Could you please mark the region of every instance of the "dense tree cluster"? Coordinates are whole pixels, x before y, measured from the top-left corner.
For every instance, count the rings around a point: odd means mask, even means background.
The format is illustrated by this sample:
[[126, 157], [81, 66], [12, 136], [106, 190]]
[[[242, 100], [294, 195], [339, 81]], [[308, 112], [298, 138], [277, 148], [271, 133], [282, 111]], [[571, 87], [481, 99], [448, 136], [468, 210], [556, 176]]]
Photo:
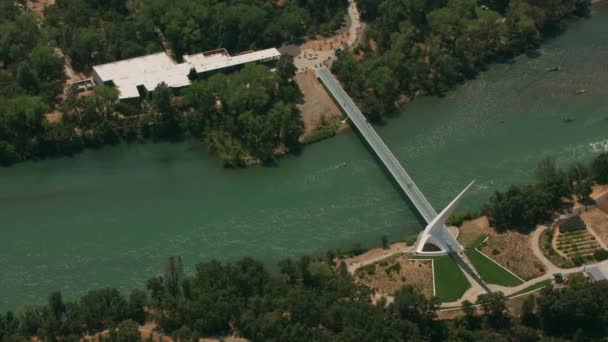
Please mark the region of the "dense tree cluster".
[[232, 0], [228, 1], [208, 0], [203, 1], [189, 0], [175, 1], [165, 0], [116, 1], [75, 0], [59, 0], [45, 11], [46, 25], [51, 36], [66, 52], [77, 70], [83, 70], [93, 65], [145, 54], [161, 50], [157, 29], [161, 31], [178, 57], [186, 53], [195, 53], [223, 47], [234, 52], [276, 46], [307, 34], [336, 30], [342, 23], [346, 9], [346, 0], [289, 0], [285, 1], [257, 0]]
[[367, 44], [358, 53], [360, 57], [348, 52], [333, 66], [333, 70], [339, 77], [348, 93], [355, 98], [365, 114], [372, 119], [380, 119], [383, 114], [394, 109], [395, 103], [401, 102], [420, 93], [441, 95], [456, 84], [474, 76], [490, 61], [502, 58], [508, 58], [538, 45], [544, 32], [560, 28], [563, 18], [571, 14], [584, 15], [588, 13], [589, 0], [566, 0], [562, 1], [544, 0], [436, 0], [429, 1], [415, 0], [362, 0], [357, 2], [363, 17], [369, 24], [366, 33]]
[[123, 141], [141, 141], [148, 140], [177, 141], [187, 136], [203, 140], [228, 166], [238, 165], [249, 160], [265, 162], [273, 160], [278, 150], [291, 150], [299, 148], [298, 137], [302, 133], [303, 125], [297, 109], [292, 100], [300, 95], [292, 79], [281, 78], [283, 67], [274, 72], [264, 65], [249, 64], [239, 71], [228, 74], [219, 73], [206, 80], [197, 80], [179, 96], [174, 96], [173, 91], [164, 84], [159, 85], [141, 107], [116, 102], [118, 95], [116, 88], [98, 85], [90, 96], [78, 97], [69, 96], [64, 105], [64, 120], [57, 130], [61, 132], [53, 144], [47, 145], [63, 149], [72, 148], [76, 151], [84, 147], [98, 147]]
[[[90, 95], [82, 96], [70, 87], [60, 96], [64, 83], [64, 60], [52, 45], [61, 47], [76, 70], [87, 70], [93, 65], [161, 50], [159, 27], [178, 54], [222, 47], [237, 51], [274, 45], [308, 34], [335, 29], [342, 22], [347, 4], [346, 0], [228, 1], [165, 1], [161, 0], [121, 1], [59, 0], [45, 9], [43, 23], [36, 16], [11, 0], [0, 0], [0, 166], [21, 161], [59, 155], [72, 155], [86, 148], [94, 148], [121, 142], [152, 140], [175, 141], [188, 136], [203, 140], [228, 165], [272, 161], [275, 156], [298, 148], [303, 125], [294, 103], [301, 97], [293, 78], [295, 71], [292, 58], [283, 56], [274, 70], [262, 65], [248, 65], [239, 72], [221, 73], [199, 81], [192, 74], [193, 86], [178, 95], [163, 84], [140, 104], [119, 103], [117, 89], [98, 85]], [[63, 117], [50, 123], [44, 115], [55, 109]]]
[[95, 64], [99, 64], [141, 55], [148, 53], [160, 51], [161, 46], [153, 26], [149, 24], [137, 21], [132, 17], [129, 4], [136, 3], [128, 1], [63, 0], [57, 0], [54, 4], [45, 9], [45, 26], [50, 36], [69, 57], [72, 65], [77, 70], [86, 70]]
[[345, 13], [347, 0], [288, 0], [284, 1], [264, 0], [208, 0], [204, 1], [188, 0], [181, 1], [163, 0], [141, 0], [138, 5], [135, 16], [139, 22], [160, 27], [173, 48], [178, 55], [203, 51], [223, 47], [231, 51], [239, 51], [262, 48], [279, 45], [305, 35], [320, 32], [330, 32], [341, 26]]
[[263, 161], [271, 160], [278, 149], [293, 149], [299, 146], [298, 138], [304, 129], [299, 111], [293, 103], [300, 96], [298, 88], [292, 80], [293, 72], [291, 62], [281, 62], [276, 73], [269, 72], [268, 68], [258, 65], [248, 65], [240, 72], [228, 75], [219, 73], [207, 79], [194, 82], [184, 93], [183, 103], [188, 117], [188, 125], [191, 132], [202, 137], [207, 144], [227, 163], [233, 165], [250, 156]]
[[589, 166], [578, 163], [563, 171], [557, 167], [554, 159], [548, 158], [542, 161], [536, 169], [537, 183], [511, 186], [504, 192], [496, 191], [483, 210], [497, 230], [515, 229], [525, 232], [530, 231], [538, 224], [551, 219], [554, 212], [566, 207], [569, 203], [564, 203], [563, 198], [574, 198], [585, 202], [592, 191], [592, 185], [596, 182], [602, 184], [606, 184], [608, 180], [606, 176], [608, 172], [608, 153], [602, 153], [596, 157]]
[[0, 0], [0, 164], [6, 164], [37, 155], [45, 148], [43, 142], [46, 137], [47, 125], [42, 114], [49, 110], [55, 102], [57, 96], [61, 89], [63, 78], [63, 59], [55, 54], [44, 32], [40, 30], [37, 17], [32, 13], [25, 13], [18, 10], [10, 0]]
[[538, 298], [531, 296], [526, 299], [519, 312], [509, 312], [504, 295], [500, 292], [480, 295], [476, 303], [481, 309], [477, 311], [472, 302], [463, 302], [463, 315], [451, 321], [437, 320], [438, 302], [436, 298], [428, 299], [413, 287], [404, 287], [397, 291], [391, 304], [382, 299], [372, 304], [372, 290], [354, 282], [343, 263], [336, 268], [326, 261], [304, 257], [295, 262], [289, 259], [279, 262], [279, 274], [271, 274], [260, 262], [246, 258], [229, 265], [213, 261], [199, 264], [192, 275], [184, 275], [182, 262], [177, 256], [168, 260], [164, 274], [147, 281], [148, 296], [142, 290], [134, 290], [127, 299], [115, 289], [92, 290], [76, 301], [65, 302], [59, 292], [51, 294], [46, 306], [25, 305], [16, 313], [0, 314], [0, 341], [24, 341], [32, 335], [48, 340], [76, 341], [79, 337], [109, 329], [108, 339], [112, 341], [140, 341], [138, 326], [149, 320], [157, 323], [157, 329], [179, 341], [192, 341], [204, 336], [219, 336], [235, 333], [253, 341], [532, 341], [539, 341], [544, 338], [587, 340], [604, 337], [608, 332], [608, 303], [605, 299], [608, 282], [590, 283], [583, 277], [571, 282], [569, 287], [557, 289], [548, 286]]

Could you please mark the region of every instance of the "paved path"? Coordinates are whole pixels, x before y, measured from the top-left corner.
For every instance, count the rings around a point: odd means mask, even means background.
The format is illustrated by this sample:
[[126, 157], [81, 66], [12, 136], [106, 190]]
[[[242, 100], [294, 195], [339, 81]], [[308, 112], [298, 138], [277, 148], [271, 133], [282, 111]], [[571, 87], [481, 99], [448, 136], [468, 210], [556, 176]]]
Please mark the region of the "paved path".
[[339, 32], [335, 36], [319, 40], [306, 42], [299, 47], [299, 54], [294, 59], [294, 64], [298, 72], [304, 72], [308, 70], [314, 70], [322, 66], [326, 63], [335, 61], [337, 58], [334, 48], [351, 48], [358, 42], [363, 30], [363, 24], [360, 19], [360, 15], [355, 0], [350, 0], [347, 15], [347, 27]]
[[361, 255], [350, 258], [344, 260], [346, 263], [349, 273], [354, 274], [355, 271], [360, 268], [380, 261], [395, 255], [403, 254], [406, 248], [406, 244], [402, 242], [391, 244], [389, 249], [373, 249]]

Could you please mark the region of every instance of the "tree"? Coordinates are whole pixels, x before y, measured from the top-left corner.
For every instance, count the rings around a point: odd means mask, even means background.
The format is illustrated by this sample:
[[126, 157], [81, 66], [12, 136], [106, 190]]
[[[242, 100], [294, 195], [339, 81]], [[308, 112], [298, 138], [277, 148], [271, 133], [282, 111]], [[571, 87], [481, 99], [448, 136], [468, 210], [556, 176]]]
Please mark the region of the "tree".
[[476, 313], [476, 308], [475, 308], [473, 303], [468, 300], [466, 300], [462, 302], [462, 310], [464, 314], [464, 318], [466, 325], [467, 329], [471, 330], [478, 329], [480, 324], [480, 320]]
[[286, 80], [292, 79], [295, 75], [296, 71], [297, 71], [295, 66], [293, 63], [293, 56], [286, 54], [282, 54], [277, 63], [277, 71], [281, 79]]
[[62, 296], [60, 292], [56, 291], [58, 292], [52, 292], [50, 296], [49, 297], [49, 302], [48, 306], [51, 314], [54, 319], [57, 320], [61, 320], [66, 310], [65, 304], [63, 302]]
[[389, 249], [390, 247], [388, 241], [388, 239], [386, 235], [383, 235], [381, 238], [382, 245], [383, 249]]
[[103, 288], [105, 289], [94, 290], [90, 291], [80, 299], [80, 305], [83, 321], [89, 333], [94, 333], [108, 328], [125, 320], [129, 311], [128, 308], [128, 303], [118, 290], [113, 288]]
[[585, 282], [577, 285], [559, 289], [551, 288], [547, 288], [543, 290], [538, 300], [538, 313], [543, 331], [546, 335], [562, 337], [571, 336], [580, 328], [582, 336], [590, 338], [602, 338], [608, 334], [608, 316], [605, 314], [608, 309], [608, 298], [603, 295], [608, 289], [608, 283], [604, 282], [593, 283]]
[[86, 98], [91, 100], [91, 103], [94, 107], [97, 115], [103, 120], [105, 120], [113, 118], [116, 111], [116, 105], [118, 101], [118, 97], [119, 93], [116, 88], [104, 85], [99, 85], [95, 87], [91, 96]]
[[157, 125], [156, 129], [158, 137], [173, 141], [181, 139], [183, 133], [182, 124], [182, 117], [173, 106], [171, 101], [172, 95], [171, 89], [164, 83], [160, 83], [155, 89], [152, 95], [152, 106], [156, 115]]
[[171, 256], [168, 260], [165, 268], [164, 281], [167, 290], [169, 294], [173, 297], [178, 297], [182, 293], [183, 269], [183, 264], [180, 256]]
[[17, 70], [17, 81], [19, 85], [27, 92], [32, 95], [38, 94], [39, 88], [40, 86], [38, 77], [30, 66], [27, 62], [22, 62], [19, 66]]
[[492, 293], [483, 294], [478, 297], [477, 304], [480, 304], [485, 315], [486, 322], [488, 326], [494, 329], [499, 330], [508, 328], [510, 324], [510, 320], [508, 308], [505, 306], [506, 298], [502, 292], [494, 292]]
[[134, 289], [131, 293], [129, 297], [129, 310], [128, 317], [140, 325], [144, 325], [146, 320], [146, 316], [145, 307], [147, 304], [147, 297], [145, 292], [138, 289]]
[[608, 184], [608, 152], [604, 152], [596, 157], [593, 161], [591, 167], [592, 173], [596, 181], [601, 184]]
[[529, 327], [536, 327], [538, 324], [538, 318], [535, 314], [536, 304], [536, 300], [535, 296], [528, 296], [524, 301], [521, 308], [520, 319], [521, 323]]
[[27, 304], [22, 306], [18, 313], [18, 317], [20, 324], [20, 332], [25, 336], [35, 336], [42, 325], [43, 319], [43, 315], [42, 311], [39, 307], [29, 304]]

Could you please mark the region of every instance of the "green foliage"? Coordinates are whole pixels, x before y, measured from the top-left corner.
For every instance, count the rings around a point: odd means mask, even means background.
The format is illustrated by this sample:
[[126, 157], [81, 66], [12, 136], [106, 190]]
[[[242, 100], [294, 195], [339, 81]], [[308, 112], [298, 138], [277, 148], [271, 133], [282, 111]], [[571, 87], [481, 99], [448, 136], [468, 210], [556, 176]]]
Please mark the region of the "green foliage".
[[385, 269], [386, 274], [390, 276], [393, 272], [398, 273], [399, 273], [401, 269], [401, 265], [400, 263], [396, 263]]
[[543, 33], [559, 27], [560, 21], [572, 14], [584, 15], [585, 10], [589, 5], [588, 1], [568, 0], [559, 2], [516, 0], [485, 0], [481, 1], [465, 0], [427, 1], [411, 0], [404, 1], [386, 0], [378, 1], [362, 0], [357, 2], [363, 18], [369, 21], [366, 31], [369, 46], [364, 47], [364, 57], [360, 62], [348, 51], [331, 67], [344, 85], [346, 90], [356, 101], [362, 110], [370, 119], [378, 120], [395, 108], [395, 103], [401, 95], [411, 97], [421, 94], [443, 95], [455, 85], [468, 78], [472, 78], [492, 60], [507, 58], [538, 46]]
[[335, 136], [338, 128], [340, 124], [339, 118], [328, 119], [324, 116], [322, 116], [317, 126], [303, 141], [304, 144], [310, 144], [318, 142], [329, 138]]
[[[183, 296], [173, 297], [164, 283], [172, 281], [164, 277], [154, 278], [148, 283], [153, 301], [148, 303], [141, 297], [146, 295], [138, 289], [132, 293], [129, 303], [114, 289], [93, 290], [74, 302], [64, 302], [60, 293], [51, 294], [48, 304], [43, 306], [25, 305], [16, 316], [10, 312], [0, 315], [0, 340], [5, 341], [28, 341], [34, 336], [41, 340], [77, 341], [86, 335], [108, 328], [110, 341], [140, 341], [139, 326], [131, 315], [139, 315], [138, 310], [132, 310], [131, 305], [146, 305], [160, 331], [178, 341], [192, 341], [201, 338], [235, 333], [251, 341], [433, 341], [472, 340], [492, 340], [535, 341], [541, 338], [570, 340], [574, 337], [595, 341], [606, 335], [608, 303], [604, 295], [608, 288], [606, 282], [592, 283], [572, 275], [566, 288], [545, 287], [536, 301], [531, 297], [525, 301], [518, 320], [513, 318], [505, 303], [505, 297], [500, 291], [479, 296], [477, 303], [483, 311], [479, 315], [469, 301], [463, 302], [464, 317], [453, 320], [437, 320], [438, 298], [427, 298], [411, 285], [397, 290], [390, 305], [383, 299], [372, 305], [372, 290], [355, 282], [347, 272], [336, 272], [324, 261], [303, 257], [297, 261], [285, 260], [279, 264], [279, 274], [272, 276], [260, 262], [247, 258], [225, 265], [215, 261], [198, 264], [193, 274], [185, 276], [181, 284]], [[434, 257], [438, 290], [460, 288], [460, 277], [468, 283], [450, 256]], [[460, 275], [454, 278], [451, 270], [457, 270]], [[467, 291], [465, 286], [455, 298]], [[532, 286], [546, 285], [548, 280]]]
[[544, 289], [541, 296], [538, 300], [538, 308], [541, 325], [545, 333], [550, 336], [564, 337], [571, 336], [579, 329], [581, 330], [583, 335], [592, 340], [605, 337], [608, 333], [608, 317], [606, 313], [608, 309], [608, 298], [604, 295], [608, 289], [608, 282], [602, 282], [594, 283], [582, 282], [558, 289], [548, 288]]
[[385, 235], [384, 234], [381, 238], [382, 246], [383, 249], [388, 249], [390, 248], [388, 240], [388, 237]]
[[[599, 155], [592, 163], [591, 167], [581, 164], [574, 165], [565, 172], [557, 167], [555, 159], [547, 158], [541, 161], [536, 169], [537, 183], [511, 186], [504, 192], [497, 191], [484, 207], [484, 212], [489, 218], [493, 226], [499, 231], [514, 229], [524, 233], [531, 231], [535, 226], [552, 218], [552, 214], [566, 206], [562, 199], [575, 196], [583, 200], [588, 198], [592, 190], [593, 180], [597, 178], [597, 172], [601, 172], [604, 155]], [[584, 223], [579, 218], [576, 222], [564, 226], [564, 231], [574, 230], [584, 228]]]
[[341, 25], [346, 8], [346, 0], [314, 1], [285, 1], [281, 7], [264, 0], [246, 1], [240, 0], [218, 1], [213, 0], [205, 1], [186, 0], [182, 1], [156, 0], [144, 0], [136, 2], [108, 1], [101, 4], [91, 0], [59, 0], [45, 11], [45, 22], [51, 36], [68, 53], [74, 67], [79, 70], [87, 69], [94, 65], [160, 51], [159, 37], [154, 28], [160, 29], [172, 49], [178, 57], [188, 53], [196, 53], [222, 47], [235, 52], [281, 45], [304, 35], [335, 30]]
[[48, 30], [50, 36], [69, 55], [72, 66], [77, 70], [88, 70], [91, 66], [159, 51], [161, 47], [158, 41], [158, 37], [154, 30], [153, 21], [135, 21], [127, 6], [127, 2], [121, 1], [108, 1], [101, 3], [90, 0], [59, 0], [45, 10], [45, 26]]
[[446, 223], [450, 226], [454, 226], [461, 227], [465, 220], [466, 221], [474, 219], [480, 216], [480, 213], [476, 211], [463, 211], [459, 212], [456, 212], [451, 214]]
[[598, 261], [602, 261], [608, 259], [608, 251], [604, 249], [599, 249], [595, 251], [593, 255], [594, 259]]
[[596, 181], [601, 184], [608, 184], [608, 152], [604, 152], [596, 157], [593, 161], [591, 165], [591, 171]]
[[264, 162], [273, 161], [277, 148], [295, 149], [299, 148], [298, 139], [304, 129], [298, 109], [293, 104], [292, 92], [281, 90], [288, 89], [296, 89], [293, 81], [280, 78], [277, 73], [271, 73], [266, 66], [249, 64], [240, 71], [229, 75], [217, 74], [205, 80], [197, 81], [184, 91], [183, 105], [188, 109], [188, 127], [193, 135], [200, 134], [204, 140], [220, 157], [227, 165], [238, 165], [247, 157], [253, 157]]
[[502, 292], [494, 292], [480, 295], [477, 300], [477, 302], [481, 307], [486, 316], [486, 324], [496, 330], [501, 330], [509, 327], [511, 323], [506, 304], [506, 298]]
[[137, 323], [131, 320], [127, 320], [118, 324], [116, 328], [110, 329], [110, 341], [115, 342], [137, 342], [141, 341], [141, 338]]
[[404, 238], [404, 242], [409, 246], [413, 245], [417, 240], [419, 235], [418, 233], [414, 233], [409, 235]]
[[504, 193], [496, 191], [490, 199], [484, 210], [489, 217], [492, 224], [499, 232], [509, 229], [515, 229], [521, 232], [530, 232], [538, 223], [551, 219], [551, 210], [555, 209], [551, 204], [551, 196], [538, 187], [529, 185], [523, 186], [512, 186]]

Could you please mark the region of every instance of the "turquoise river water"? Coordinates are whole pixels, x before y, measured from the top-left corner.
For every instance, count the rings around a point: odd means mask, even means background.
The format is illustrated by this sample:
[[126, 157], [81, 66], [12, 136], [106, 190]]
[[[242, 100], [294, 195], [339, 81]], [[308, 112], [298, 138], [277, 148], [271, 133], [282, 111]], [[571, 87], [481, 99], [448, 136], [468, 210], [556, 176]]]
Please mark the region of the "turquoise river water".
[[[332, 139], [305, 148], [301, 155], [284, 158], [277, 166], [225, 171], [203, 148], [192, 143], [127, 145], [86, 152], [75, 157], [24, 163], [0, 171], [0, 310], [14, 309], [23, 302], [44, 302], [49, 291], [60, 290], [69, 298], [92, 288], [111, 286], [126, 289], [143, 286], [146, 279], [159, 273], [167, 256], [180, 254], [190, 269], [196, 262], [216, 258], [227, 262], [243, 256], [253, 256], [274, 265], [280, 258], [320, 253], [333, 248], [378, 244], [383, 233], [396, 239], [420, 230], [422, 226], [404, 199], [357, 135], [348, 131]], [[538, 58], [521, 57], [508, 64], [495, 64], [487, 71], [441, 98], [418, 98], [385, 126], [376, 128], [436, 209], [440, 209], [472, 179], [478, 181], [460, 208], [475, 208], [494, 191], [515, 182], [530, 181], [535, 164], [545, 156], [557, 156], [562, 164], [587, 160], [597, 153], [608, 150], [608, 4], [596, 6], [592, 18], [571, 23], [566, 32], [542, 45]], [[550, 74], [544, 69], [558, 64], [561, 70]], [[586, 95], [575, 95], [577, 89], [587, 89]], [[576, 117], [572, 123], [564, 123], [564, 117]]]

